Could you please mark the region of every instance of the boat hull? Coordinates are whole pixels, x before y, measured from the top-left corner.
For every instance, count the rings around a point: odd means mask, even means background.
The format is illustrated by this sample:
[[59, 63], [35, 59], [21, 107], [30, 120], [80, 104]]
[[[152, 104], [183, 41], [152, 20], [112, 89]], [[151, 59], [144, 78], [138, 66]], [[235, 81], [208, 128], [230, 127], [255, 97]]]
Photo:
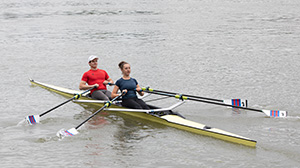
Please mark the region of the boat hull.
[[[185, 119], [178, 115], [174, 114], [162, 115], [163, 116], [149, 114], [144, 112], [125, 112], [121, 110], [125, 108], [117, 105], [112, 104], [111, 108], [120, 108], [120, 113], [136, 117], [154, 122], [179, 129], [206, 136], [214, 137], [215, 138], [230, 142], [244, 145], [252, 147], [256, 147], [256, 141], [248, 138], [215, 128], [211, 128], [199, 123]], [[35, 81], [33, 80], [29, 80], [33, 85], [37, 85], [41, 87], [69, 98], [73, 97], [76, 93], [82, 93], [82, 91], [78, 91], [64, 88]], [[81, 100], [93, 100], [85, 95], [84, 95], [79, 98]], [[99, 108], [104, 105], [101, 103], [87, 103], [95, 106], [99, 106]]]

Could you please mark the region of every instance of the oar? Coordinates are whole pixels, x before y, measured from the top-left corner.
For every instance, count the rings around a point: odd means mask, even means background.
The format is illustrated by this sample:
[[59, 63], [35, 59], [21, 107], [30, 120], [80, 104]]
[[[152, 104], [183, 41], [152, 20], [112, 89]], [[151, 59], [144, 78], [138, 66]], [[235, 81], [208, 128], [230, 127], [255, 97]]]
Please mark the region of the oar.
[[68, 130], [60, 129], [62, 130], [58, 131], [56, 135], [60, 138], [63, 138], [67, 136], [71, 136], [75, 135], [79, 133], [78, 130], [81, 126], [89, 120], [100, 112], [105, 108], [111, 107], [109, 106], [113, 103], [112, 102], [121, 97], [124, 93], [123, 91], [122, 94], [121, 94], [110, 101], [107, 101], [104, 105], [103, 107], [102, 107], [98, 110], [85, 120], [76, 127], [74, 128], [72, 128]]
[[226, 104], [215, 102], [198, 99], [181, 95], [177, 94], [170, 94], [166, 93], [158, 92], [156, 90], [149, 88], [148, 89], [142, 88], [144, 91], [153, 93], [154, 94], [162, 95], [166, 96], [173, 97], [177, 98], [181, 100], [191, 100], [206, 103], [218, 105], [230, 107], [243, 109], [246, 110], [254, 111], [263, 113], [268, 116], [273, 117], [287, 117], [287, 111], [271, 110], [265, 110], [250, 108], [238, 106]]
[[95, 88], [97, 87], [95, 85], [94, 87], [87, 90], [79, 94], [73, 95], [75, 96], [70, 99], [54, 107], [39, 115], [34, 115], [26, 116], [25, 119], [29, 125], [33, 125], [37, 123], [39, 123], [40, 119], [40, 117], [41, 117], [46, 114], [63, 105], [75, 99], [79, 99], [82, 95], [90, 91]]
[[[204, 97], [192, 95], [185, 94], [181, 94], [181, 95], [189, 97], [194, 98], [200, 99], [213, 101], [218, 102], [222, 102], [229, 105], [239, 106], [243, 107], [247, 107], [248, 105], [248, 101], [243, 99], [229, 99], [223, 100], [211, 98]], [[148, 87], [143, 87], [142, 90], [147, 91], [153, 92], [151, 91], [162, 93], [170, 94], [174, 94], [174, 95], [178, 94], [178, 93], [166, 91], [158, 90], [155, 89], [155, 90]]]

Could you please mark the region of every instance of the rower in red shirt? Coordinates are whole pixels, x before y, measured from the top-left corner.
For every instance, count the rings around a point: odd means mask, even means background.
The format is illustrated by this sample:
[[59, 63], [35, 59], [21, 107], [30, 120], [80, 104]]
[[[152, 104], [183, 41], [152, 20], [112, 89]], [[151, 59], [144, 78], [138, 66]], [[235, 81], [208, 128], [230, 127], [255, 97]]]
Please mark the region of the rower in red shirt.
[[80, 90], [86, 90], [91, 88], [95, 86], [97, 86], [97, 88], [92, 90], [91, 93], [91, 95], [93, 99], [104, 100], [110, 100], [111, 98], [111, 92], [107, 90], [107, 89], [106, 85], [111, 84], [113, 84], [113, 81], [109, 76], [105, 70], [99, 69], [97, 68], [98, 64], [98, 56], [92, 55], [88, 58], [88, 63], [90, 67], [90, 70], [84, 73], [81, 80], [79, 87]]

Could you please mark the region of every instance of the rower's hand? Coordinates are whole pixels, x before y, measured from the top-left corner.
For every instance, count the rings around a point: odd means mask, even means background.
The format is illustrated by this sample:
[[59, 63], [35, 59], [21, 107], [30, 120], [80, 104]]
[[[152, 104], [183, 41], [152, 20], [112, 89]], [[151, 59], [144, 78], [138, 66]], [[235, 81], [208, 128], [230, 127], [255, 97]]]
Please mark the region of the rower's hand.
[[143, 90], [139, 87], [137, 87], [136, 90], [138, 92], [142, 92]]
[[104, 81], [103, 82], [104, 85], [108, 85], [110, 83], [106, 80]]
[[93, 87], [98, 88], [99, 86], [99, 84], [96, 84], [92, 85]]
[[126, 90], [128, 89], [124, 89], [123, 91], [122, 89], [122, 95], [126, 95], [128, 91]]
[[110, 85], [111, 86], [115, 84], [113, 83], [111, 83], [107, 80], [106, 80], [102, 83], [105, 85]]

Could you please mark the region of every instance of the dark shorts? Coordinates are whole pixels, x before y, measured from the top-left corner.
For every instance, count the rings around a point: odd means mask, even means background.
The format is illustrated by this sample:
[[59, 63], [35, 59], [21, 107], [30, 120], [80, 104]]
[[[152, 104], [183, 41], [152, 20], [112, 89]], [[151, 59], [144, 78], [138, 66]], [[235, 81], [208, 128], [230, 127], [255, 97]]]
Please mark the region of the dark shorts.
[[127, 99], [122, 99], [122, 106], [129, 108], [138, 109], [150, 109], [143, 100], [136, 98], [131, 98]]
[[97, 90], [93, 92], [91, 96], [92, 96], [93, 99], [100, 100], [107, 100], [107, 101], [111, 100], [111, 92], [106, 90]]

